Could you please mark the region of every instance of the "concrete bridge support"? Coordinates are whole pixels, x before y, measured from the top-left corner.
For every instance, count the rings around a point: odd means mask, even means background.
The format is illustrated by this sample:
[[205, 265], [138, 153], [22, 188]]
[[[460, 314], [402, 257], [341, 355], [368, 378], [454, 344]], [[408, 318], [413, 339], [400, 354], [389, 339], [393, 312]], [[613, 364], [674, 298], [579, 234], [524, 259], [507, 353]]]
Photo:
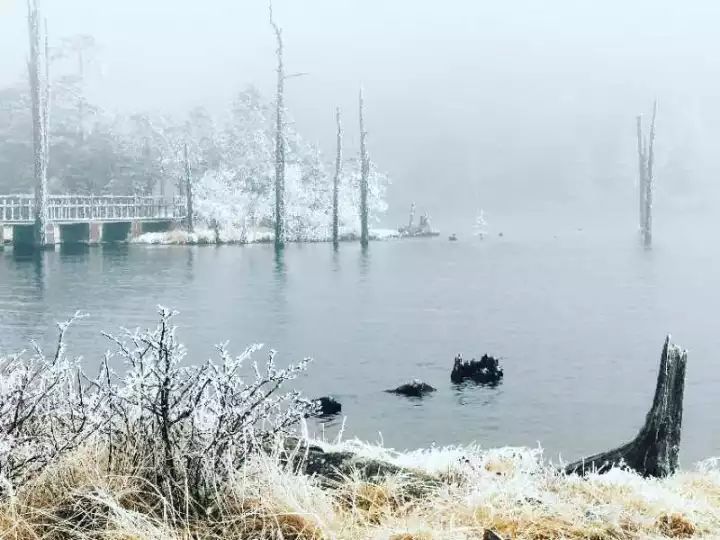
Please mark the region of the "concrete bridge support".
[[[107, 222], [98, 221], [54, 224], [50, 222], [46, 227], [46, 248], [51, 248], [58, 244], [78, 244], [97, 245], [102, 243], [121, 242], [126, 242], [147, 232], [164, 232], [172, 230], [174, 224], [171, 220], [163, 221], [153, 221], [127, 220], [129, 221]], [[4, 225], [0, 223], [0, 249], [5, 241], [10, 242], [14, 245], [25, 247], [39, 247], [35, 245], [34, 224], [22, 224]]]
[[37, 246], [35, 242], [35, 225], [13, 225], [13, 245], [28, 247], [53, 248], [56, 244], [60, 243], [60, 227], [51, 223], [46, 225], [46, 241], [44, 246]]
[[126, 242], [130, 238], [131, 228], [131, 222], [118, 222], [116, 223], [109, 223], [99, 224], [99, 238], [98, 242]]
[[70, 244], [89, 243], [89, 237], [90, 225], [87, 223], [79, 223], [75, 224], [59, 225], [60, 233], [60, 242], [63, 244]]
[[93, 222], [84, 223], [61, 225], [62, 243], [83, 243], [91, 245], [97, 245], [102, 243], [125, 242], [129, 239], [133, 223], [129, 222], [115, 222], [111, 223]]

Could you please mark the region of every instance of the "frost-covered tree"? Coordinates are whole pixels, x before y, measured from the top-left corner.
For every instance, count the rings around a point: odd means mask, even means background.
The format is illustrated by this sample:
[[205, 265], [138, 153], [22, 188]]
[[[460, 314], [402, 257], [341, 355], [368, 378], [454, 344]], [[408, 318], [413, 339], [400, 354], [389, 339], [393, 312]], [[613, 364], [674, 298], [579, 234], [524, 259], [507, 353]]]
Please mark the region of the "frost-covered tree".
[[366, 247], [369, 241], [368, 216], [368, 186], [370, 167], [370, 163], [367, 148], [367, 133], [365, 129], [364, 116], [364, 95], [362, 87], [359, 94], [359, 115], [360, 137], [360, 167], [361, 171], [360, 184], [360, 204], [359, 208], [360, 216], [360, 225], [361, 231], [360, 236], [361, 246]]
[[28, 18], [29, 52], [28, 67], [31, 99], [33, 135], [33, 153], [35, 196], [34, 213], [34, 241], [37, 246], [44, 247], [47, 243], [46, 235], [47, 213], [47, 175], [49, 151], [49, 111], [50, 91], [49, 68], [49, 51], [46, 21], [44, 40], [42, 37], [40, 17], [37, 0], [28, 0]]
[[342, 171], [342, 125], [340, 108], [336, 108], [336, 122], [337, 126], [336, 145], [336, 150], [335, 173], [333, 180], [333, 210], [332, 237], [334, 246], [337, 247], [339, 243], [339, 184]]
[[269, 2], [270, 23], [273, 29], [277, 43], [277, 81], [276, 104], [275, 155], [275, 247], [282, 247], [285, 242], [285, 182], [286, 162], [285, 157], [284, 87], [286, 78], [283, 60], [283, 46], [282, 31], [273, 18], [272, 1]]

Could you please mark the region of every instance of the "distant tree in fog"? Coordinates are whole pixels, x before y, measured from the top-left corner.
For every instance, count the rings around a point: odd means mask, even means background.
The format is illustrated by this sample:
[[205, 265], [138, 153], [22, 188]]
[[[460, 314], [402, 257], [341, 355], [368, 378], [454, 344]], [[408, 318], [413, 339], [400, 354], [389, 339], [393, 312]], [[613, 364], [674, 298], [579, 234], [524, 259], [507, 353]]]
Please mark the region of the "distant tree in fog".
[[654, 150], [656, 117], [657, 113], [657, 101], [654, 105], [648, 140], [645, 140], [642, 128], [642, 116], [637, 116], [637, 143], [639, 167], [639, 209], [641, 233], [645, 247], [650, 247], [652, 243], [652, 216], [654, 181], [654, 167], [655, 155]]

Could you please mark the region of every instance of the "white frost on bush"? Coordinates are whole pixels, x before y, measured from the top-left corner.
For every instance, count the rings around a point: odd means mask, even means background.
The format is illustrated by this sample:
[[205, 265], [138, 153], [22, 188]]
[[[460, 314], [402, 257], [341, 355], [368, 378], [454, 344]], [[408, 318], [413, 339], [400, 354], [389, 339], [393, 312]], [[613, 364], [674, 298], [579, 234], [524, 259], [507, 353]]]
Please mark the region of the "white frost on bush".
[[[197, 221], [213, 230], [232, 231], [244, 241], [262, 229], [271, 229], [274, 220], [275, 190], [274, 149], [275, 145], [273, 115], [268, 104], [261, 99], [257, 91], [251, 88], [239, 94], [226, 118], [224, 127], [217, 130], [211, 122], [213, 133], [203, 135], [203, 143], [193, 147], [195, 180], [194, 187], [194, 205]], [[286, 168], [285, 181], [286, 225], [288, 239], [292, 241], [320, 241], [330, 239], [332, 219], [333, 175], [318, 147], [307, 143], [289, 125], [286, 129]], [[359, 230], [359, 161], [352, 158], [344, 164], [339, 189], [339, 224], [354, 231]], [[376, 223], [387, 208], [385, 200], [389, 179], [372, 164], [369, 182], [369, 201], [370, 221]]]
[[[120, 338], [105, 334], [116, 346], [116, 352], [106, 354], [97, 378], [91, 379], [82, 372], [78, 360], [71, 360], [65, 356], [64, 335], [70, 323], [61, 324], [57, 352], [48, 359], [38, 347], [31, 358], [20, 355], [0, 359], [0, 463], [1, 495], [6, 495], [40, 473], [43, 469], [93, 436], [108, 449], [108, 469], [112, 468], [115, 455], [143, 464], [151, 480], [170, 498], [188, 497], [187, 504], [199, 504], [212, 493], [216, 481], [227, 477], [264, 438], [285, 432], [315, 408], [295, 391], [286, 391], [283, 387], [307, 369], [309, 358], [283, 368], [277, 364], [275, 351], [271, 351], [263, 363], [251, 358], [262, 346], [253, 345], [238, 356], [232, 356], [224, 345], [218, 347], [218, 359], [188, 363], [186, 350], [177, 339], [172, 320], [174, 313], [160, 307], [160, 323], [152, 330], [128, 332]], [[122, 371], [119, 375], [111, 368], [116, 358], [122, 361]]]

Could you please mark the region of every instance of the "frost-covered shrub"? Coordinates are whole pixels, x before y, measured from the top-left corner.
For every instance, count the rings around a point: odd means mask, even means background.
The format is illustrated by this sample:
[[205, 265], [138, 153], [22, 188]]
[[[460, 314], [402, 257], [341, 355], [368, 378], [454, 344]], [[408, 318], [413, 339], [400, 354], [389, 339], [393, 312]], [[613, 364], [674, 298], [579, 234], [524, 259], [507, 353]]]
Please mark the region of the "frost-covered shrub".
[[[0, 496], [6, 496], [64, 455], [92, 439], [107, 456], [107, 469], [130, 464], [148, 481], [179, 508], [195, 510], [202, 508], [227, 478], [265, 439], [286, 432], [315, 408], [311, 402], [302, 398], [298, 392], [285, 390], [284, 385], [306, 370], [310, 359], [282, 368], [277, 365], [275, 352], [271, 350], [263, 363], [251, 358], [263, 347], [255, 344], [238, 356], [232, 356], [225, 345], [218, 346], [217, 359], [197, 363], [188, 361], [186, 349], [178, 342], [172, 320], [173, 312], [160, 307], [160, 322], [153, 330], [128, 332], [119, 337], [106, 334], [117, 350], [106, 354], [97, 378], [90, 379], [82, 371], [77, 360], [65, 355], [65, 332], [75, 319], [59, 325], [60, 333], [56, 353], [49, 359], [37, 345], [32, 356], [16, 355], [0, 359]], [[122, 368], [115, 372], [116, 361], [122, 361]]]
[[313, 405], [294, 391], [286, 392], [282, 386], [307, 368], [309, 358], [285, 368], [277, 367], [274, 350], [270, 352], [263, 366], [251, 358], [262, 346], [252, 346], [236, 357], [231, 355], [224, 345], [218, 347], [218, 359], [197, 363], [187, 362], [185, 348], [178, 342], [172, 320], [173, 312], [160, 307], [160, 322], [154, 330], [129, 332], [121, 339], [107, 335], [117, 346], [117, 354], [125, 363], [124, 375], [118, 376], [109, 368], [114, 355], [108, 355], [103, 365], [103, 375], [94, 385], [103, 397], [108, 421], [103, 425], [102, 432], [108, 443], [110, 464], [117, 455], [143, 465], [149, 479], [171, 499], [189, 507], [200, 508], [217, 490], [216, 482], [222, 482], [265, 437], [285, 432], [308, 413]]
[[99, 397], [84, 386], [84, 378], [77, 361], [66, 356], [65, 334], [70, 325], [82, 315], [76, 314], [71, 320], [59, 324], [59, 336], [57, 348], [51, 357], [47, 357], [40, 347], [34, 344], [34, 350], [32, 355], [20, 354], [0, 358], [0, 479], [2, 483], [0, 494], [7, 495], [17, 487], [36, 475], [61, 456], [76, 449], [92, 435], [104, 420], [99, 413]]

